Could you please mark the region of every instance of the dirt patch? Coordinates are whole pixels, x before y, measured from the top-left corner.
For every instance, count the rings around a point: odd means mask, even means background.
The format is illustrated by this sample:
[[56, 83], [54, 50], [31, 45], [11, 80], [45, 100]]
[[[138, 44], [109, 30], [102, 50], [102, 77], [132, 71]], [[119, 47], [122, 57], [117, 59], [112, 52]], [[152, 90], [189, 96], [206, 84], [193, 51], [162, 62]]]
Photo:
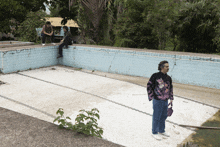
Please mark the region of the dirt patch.
[[5, 84], [4, 82], [0, 81], [0, 85]]

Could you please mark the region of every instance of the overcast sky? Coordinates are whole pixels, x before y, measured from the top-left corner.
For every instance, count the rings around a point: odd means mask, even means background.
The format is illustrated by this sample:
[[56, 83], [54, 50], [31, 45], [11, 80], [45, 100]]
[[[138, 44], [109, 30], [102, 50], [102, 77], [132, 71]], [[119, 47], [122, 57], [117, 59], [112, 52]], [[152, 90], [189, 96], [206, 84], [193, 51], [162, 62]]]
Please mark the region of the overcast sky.
[[50, 14], [50, 12], [48, 8], [49, 6], [45, 4], [46, 8], [46, 13], [49, 14]]

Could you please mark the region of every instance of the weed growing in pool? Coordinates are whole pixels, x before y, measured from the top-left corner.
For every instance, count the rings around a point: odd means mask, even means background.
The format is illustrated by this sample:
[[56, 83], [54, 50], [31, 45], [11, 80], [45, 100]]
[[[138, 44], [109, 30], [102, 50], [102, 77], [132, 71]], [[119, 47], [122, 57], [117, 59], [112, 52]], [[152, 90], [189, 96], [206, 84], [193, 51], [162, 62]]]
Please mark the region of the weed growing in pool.
[[56, 122], [57, 121], [59, 125], [59, 128], [63, 128], [70, 129], [79, 133], [82, 133], [87, 135], [96, 136], [100, 138], [102, 138], [103, 130], [102, 128], [98, 127], [97, 119], [95, 118], [96, 116], [99, 120], [99, 116], [98, 112], [99, 112], [97, 108], [94, 108], [90, 111], [81, 110], [78, 112], [82, 112], [76, 117], [75, 121], [75, 125], [74, 125], [70, 122], [66, 121], [72, 119], [69, 117], [64, 118], [64, 113], [62, 108], [59, 108], [56, 114], [61, 114], [52, 122]]
[[74, 69], [77, 70], [82, 70], [82, 68], [76, 68], [78, 69]]

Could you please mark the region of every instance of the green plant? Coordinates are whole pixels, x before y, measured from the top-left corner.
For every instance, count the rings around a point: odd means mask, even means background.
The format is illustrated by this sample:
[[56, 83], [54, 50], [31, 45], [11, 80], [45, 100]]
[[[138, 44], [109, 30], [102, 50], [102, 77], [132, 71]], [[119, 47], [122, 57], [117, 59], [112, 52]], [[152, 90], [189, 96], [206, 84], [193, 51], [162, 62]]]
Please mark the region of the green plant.
[[47, 0], [21, 0], [1, 0], [0, 3], [0, 19], [1, 17], [0, 24], [0, 32], [8, 33], [12, 31], [12, 26], [16, 26], [23, 22], [26, 18], [27, 14], [31, 11], [35, 12], [41, 9], [42, 10], [46, 10], [45, 2], [47, 2]]
[[180, 42], [180, 44], [179, 48], [184, 51], [188, 52], [207, 53], [216, 53], [217, 51], [216, 49], [220, 47], [219, 35], [220, 31], [220, 24], [219, 26], [220, 18], [220, 13], [219, 4], [220, 3], [215, 0], [204, 0], [202, 1], [196, 1], [182, 4], [180, 8], [179, 9], [178, 15], [178, 19], [176, 19], [175, 27], [172, 28], [176, 31], [174, 31], [174, 35], [176, 35]]
[[128, 0], [127, 0], [126, 1], [123, 5], [124, 9], [118, 16], [116, 22], [113, 27], [113, 31], [115, 35], [114, 41], [115, 40], [114, 46], [121, 47], [142, 48], [158, 49], [158, 43], [159, 45], [158, 38], [156, 37], [156, 33], [153, 32], [153, 25], [152, 25], [147, 21], [144, 20], [147, 18], [148, 13], [148, 9], [153, 5], [151, 1]]
[[82, 68], [76, 68], [78, 69], [74, 69], [77, 70], [82, 70]]
[[24, 41], [28, 41], [40, 43], [40, 39], [41, 38], [37, 37], [37, 33], [36, 28], [43, 28], [41, 27], [45, 24], [45, 20], [44, 18], [46, 15], [46, 13], [42, 11], [38, 11], [36, 12], [30, 12], [27, 14], [27, 18], [21, 23], [19, 27], [16, 31], [16, 34], [18, 34], [20, 39], [18, 40]]
[[[97, 119], [93, 117], [97, 117], [99, 120], [99, 114], [96, 112], [99, 112], [98, 109], [94, 108], [90, 111], [81, 110], [78, 112], [83, 112], [78, 115], [77, 116], [75, 120], [75, 125], [74, 125], [70, 122], [66, 121], [72, 119], [69, 117], [64, 118], [64, 113], [62, 108], [59, 108], [56, 114], [61, 114], [52, 122], [56, 122], [57, 121], [59, 125], [59, 128], [64, 128], [70, 129], [79, 133], [82, 133], [87, 135], [96, 136], [100, 138], [102, 138], [103, 130], [102, 128], [98, 127]], [[86, 114], [83, 114], [84, 113]]]

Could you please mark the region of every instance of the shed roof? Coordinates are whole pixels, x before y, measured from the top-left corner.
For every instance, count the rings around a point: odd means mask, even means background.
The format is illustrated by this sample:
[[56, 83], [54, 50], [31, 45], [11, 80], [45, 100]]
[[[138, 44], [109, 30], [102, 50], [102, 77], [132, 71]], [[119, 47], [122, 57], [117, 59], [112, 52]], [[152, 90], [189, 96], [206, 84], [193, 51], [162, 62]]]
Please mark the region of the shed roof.
[[[61, 21], [64, 19], [60, 17], [45, 17], [46, 21], [50, 21], [52, 26], [56, 26], [54, 27], [59, 26], [65, 26], [60, 23], [62, 22]], [[68, 20], [66, 24], [64, 25], [68, 27], [79, 27], [77, 23], [73, 20]]]

